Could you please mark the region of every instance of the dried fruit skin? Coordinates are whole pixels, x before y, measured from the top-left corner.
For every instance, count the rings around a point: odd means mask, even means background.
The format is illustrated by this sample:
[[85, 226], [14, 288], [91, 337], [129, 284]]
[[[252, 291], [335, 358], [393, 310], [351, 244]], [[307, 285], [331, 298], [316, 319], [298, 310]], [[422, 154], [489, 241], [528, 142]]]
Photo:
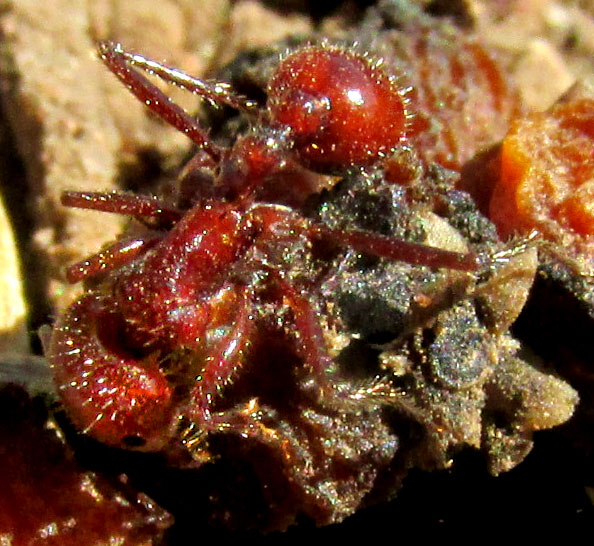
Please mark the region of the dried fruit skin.
[[172, 524], [172, 517], [144, 495], [134, 492], [131, 488], [79, 468], [69, 448], [60, 441], [52, 430], [45, 427], [45, 415], [41, 404], [32, 402], [23, 391], [8, 387], [0, 390], [0, 433], [4, 443], [0, 447], [0, 543], [15, 546], [30, 546], [40, 544], [51, 546], [96, 546], [114, 543], [130, 546], [149, 546]]
[[412, 20], [401, 30], [388, 32], [380, 36], [373, 44], [374, 49], [387, 60], [404, 71], [403, 83], [413, 87], [407, 96], [412, 114], [407, 135], [409, 142], [428, 164], [436, 162], [450, 169], [458, 170], [479, 151], [503, 138], [510, 122], [519, 110], [518, 97], [513, 86], [503, 72], [493, 53], [484, 47], [476, 37], [446, 23], [436, 24], [432, 22]]
[[503, 142], [499, 158], [500, 167], [490, 203], [490, 216], [497, 226], [502, 237], [509, 237], [516, 233], [525, 234], [534, 229], [538, 230], [545, 238], [573, 250], [590, 256], [594, 256], [594, 97], [582, 96], [558, 103], [545, 112], [531, 114], [512, 123], [510, 130]]

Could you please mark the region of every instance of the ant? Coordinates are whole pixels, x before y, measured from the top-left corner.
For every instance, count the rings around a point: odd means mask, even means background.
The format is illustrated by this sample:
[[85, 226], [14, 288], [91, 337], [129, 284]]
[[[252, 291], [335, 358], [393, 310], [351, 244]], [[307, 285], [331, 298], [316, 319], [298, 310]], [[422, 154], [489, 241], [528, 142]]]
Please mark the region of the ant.
[[[272, 308], [309, 376], [315, 398], [339, 410], [355, 403], [359, 396], [337, 386], [317, 309], [316, 279], [324, 261], [315, 247], [325, 244], [416, 265], [476, 272], [480, 262], [475, 253], [461, 254], [359, 230], [335, 229], [303, 216], [304, 199], [319, 190], [314, 182], [322, 176], [377, 166], [406, 142], [409, 118], [406, 92], [383, 70], [381, 63], [350, 50], [325, 44], [298, 48], [281, 59], [267, 86], [267, 102], [263, 107], [234, 93], [227, 84], [200, 80], [178, 70], [123, 49], [118, 43], [102, 42], [98, 53], [105, 64], [151, 111], [192, 140], [199, 150], [184, 170], [185, 180], [202, 179], [192, 190], [192, 206], [184, 208], [156, 198], [122, 193], [64, 192], [61, 202], [66, 206], [129, 215], [149, 227], [142, 233], [126, 236], [66, 271], [69, 282], [92, 280], [93, 285], [55, 321], [46, 352], [62, 399], [75, 426], [96, 439], [111, 446], [148, 451], [168, 451], [172, 442], [190, 451], [210, 433], [233, 432], [248, 438], [282, 434], [262, 425], [263, 410], [256, 399], [222, 410], [214, 407], [224, 388], [250, 363], [250, 348], [259, 335], [258, 324]], [[223, 103], [246, 114], [252, 126], [229, 147], [218, 146], [203, 127], [142, 74], [143, 70], [215, 103]], [[186, 380], [176, 379], [171, 362], [183, 362]], [[370, 398], [382, 388], [377, 384], [364, 390]]]

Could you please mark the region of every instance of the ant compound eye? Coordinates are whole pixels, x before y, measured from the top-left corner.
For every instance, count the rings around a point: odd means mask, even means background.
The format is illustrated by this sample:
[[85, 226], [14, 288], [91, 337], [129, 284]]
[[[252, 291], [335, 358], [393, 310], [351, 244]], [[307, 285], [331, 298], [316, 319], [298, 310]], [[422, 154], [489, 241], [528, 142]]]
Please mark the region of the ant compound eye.
[[122, 444], [126, 447], [132, 449], [138, 449], [143, 447], [146, 445], [146, 441], [141, 436], [135, 435], [127, 435], [122, 440]]
[[407, 125], [405, 100], [397, 87], [382, 69], [364, 57], [338, 48], [312, 47], [298, 50], [283, 60], [269, 83], [268, 90], [268, 106], [273, 122], [290, 128], [296, 151], [303, 162], [312, 167], [324, 170], [351, 165], [368, 165], [390, 152], [404, 138]]

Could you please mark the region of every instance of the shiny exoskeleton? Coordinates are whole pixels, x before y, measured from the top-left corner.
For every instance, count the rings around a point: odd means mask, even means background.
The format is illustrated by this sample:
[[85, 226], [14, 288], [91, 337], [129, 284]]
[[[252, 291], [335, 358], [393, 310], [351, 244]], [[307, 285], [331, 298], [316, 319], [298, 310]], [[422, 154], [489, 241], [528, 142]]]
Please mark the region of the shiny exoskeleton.
[[[332, 365], [317, 312], [316, 276], [324, 261], [314, 248], [318, 241], [412, 264], [476, 271], [478, 257], [401, 241], [378, 234], [354, 230], [336, 230], [304, 217], [300, 209], [307, 196], [319, 190], [323, 176], [376, 165], [405, 143], [409, 117], [405, 93], [382, 69], [380, 63], [346, 49], [328, 46], [305, 46], [283, 57], [269, 82], [267, 104], [263, 107], [232, 93], [227, 85], [203, 81], [107, 42], [98, 47], [104, 63], [148, 108], [191, 139], [199, 149], [184, 171], [184, 180], [202, 180], [192, 191], [192, 206], [186, 209], [149, 197], [126, 194], [65, 192], [64, 205], [130, 215], [151, 226], [144, 233], [128, 236], [68, 270], [70, 282], [93, 278], [92, 287], [56, 320], [46, 352], [68, 414], [78, 429], [109, 445], [155, 451], [184, 443], [189, 448], [210, 432], [233, 432], [249, 437], [281, 433], [264, 427], [258, 401], [220, 410], [214, 406], [225, 386], [250, 362], [250, 346], [259, 334], [258, 321], [272, 308], [283, 319], [277, 335], [288, 336], [311, 379], [313, 396], [340, 410], [341, 404], [356, 404], [356, 397], [336, 387], [329, 369]], [[145, 70], [214, 102], [225, 103], [245, 113], [253, 126], [227, 149], [217, 146], [197, 122], [140, 73]]]

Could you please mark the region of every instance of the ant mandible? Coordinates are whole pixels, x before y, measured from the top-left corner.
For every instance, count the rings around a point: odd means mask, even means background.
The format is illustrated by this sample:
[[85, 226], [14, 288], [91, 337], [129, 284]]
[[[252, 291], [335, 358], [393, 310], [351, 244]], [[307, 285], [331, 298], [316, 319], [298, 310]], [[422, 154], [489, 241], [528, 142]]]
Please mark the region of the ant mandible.
[[[302, 47], [282, 58], [268, 84], [268, 99], [264, 108], [231, 92], [228, 85], [196, 79], [180, 71], [125, 50], [118, 44], [103, 42], [98, 53], [109, 69], [153, 112], [190, 138], [199, 149], [184, 171], [186, 175], [199, 170], [210, 172], [212, 184], [194, 188], [194, 203], [186, 210], [150, 197], [119, 193], [64, 192], [61, 200], [65, 206], [129, 215], [151, 226], [143, 234], [125, 237], [66, 271], [70, 283], [93, 278], [94, 286], [57, 318], [46, 351], [61, 397], [74, 424], [97, 440], [113, 446], [155, 451], [167, 449], [172, 441], [179, 443], [182, 424], [201, 438], [212, 432], [231, 432], [254, 436], [263, 434], [254, 400], [241, 407], [214, 411], [215, 399], [245, 363], [264, 303], [289, 317], [296, 351], [317, 386], [316, 397], [340, 405], [340, 396], [328, 371], [332, 364], [316, 312], [314, 242], [323, 241], [390, 260], [476, 272], [479, 259], [472, 253], [460, 254], [358, 230], [333, 229], [303, 216], [299, 209], [311, 188], [311, 176], [370, 166], [382, 161], [406, 141], [408, 113], [405, 94], [383, 70], [380, 63], [346, 49], [324, 45]], [[139, 72], [146, 71], [215, 103], [223, 103], [248, 114], [253, 126], [228, 148], [218, 146], [198, 123]], [[193, 364], [184, 390], [162, 363], [173, 355]], [[303, 256], [298, 267], [293, 263], [298, 253]]]

